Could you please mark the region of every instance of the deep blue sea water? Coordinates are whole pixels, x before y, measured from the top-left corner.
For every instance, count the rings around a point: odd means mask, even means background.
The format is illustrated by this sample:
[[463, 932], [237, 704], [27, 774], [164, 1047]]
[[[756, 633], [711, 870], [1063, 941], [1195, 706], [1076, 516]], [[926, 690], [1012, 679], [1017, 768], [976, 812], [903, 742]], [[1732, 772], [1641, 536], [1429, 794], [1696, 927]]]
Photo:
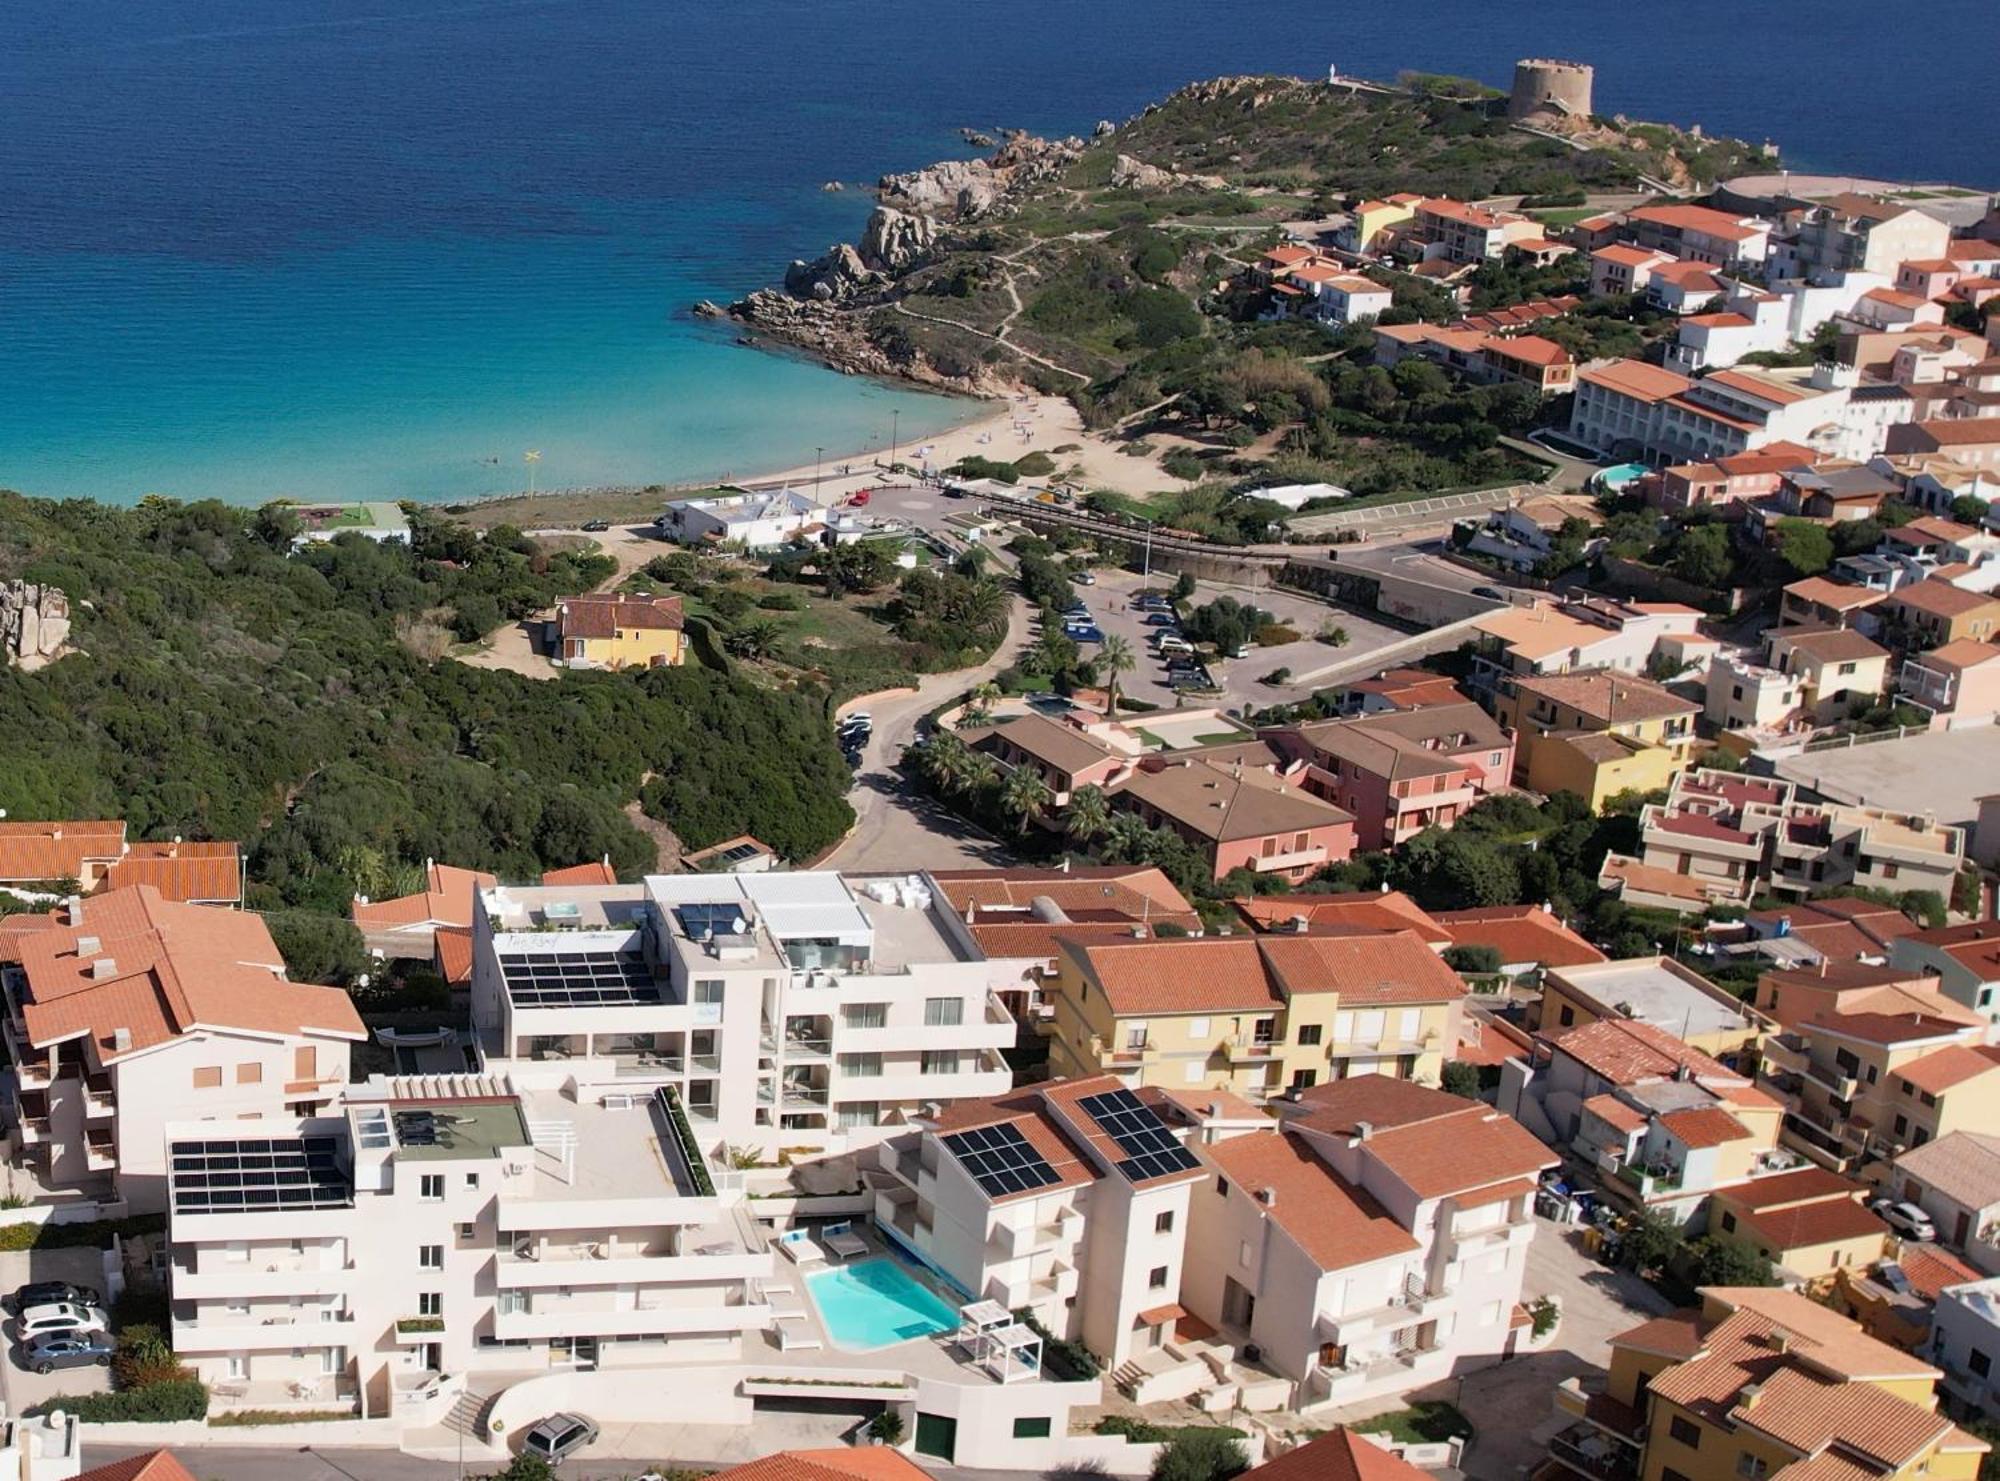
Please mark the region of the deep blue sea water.
[[1598, 108], [1778, 140], [1794, 166], [2000, 185], [2000, 19], [1991, 0], [1932, 0], [1908, 27], [1871, 0], [1829, 0], [1805, 9], [1753, 0], [1677, 0], [1639, 12], [1610, 0], [1361, 0], [1275, 12], [1230, 0], [1017, 0], [984, 5], [838, 0], [10, 0], [0, 23], [0, 485], [60, 495], [451, 497], [523, 486], [522, 451], [540, 448], [543, 486], [649, 482], [766, 470], [886, 440], [894, 409], [907, 436], [957, 419], [963, 407], [745, 349], [683, 312], [694, 298], [736, 296], [860, 227], [866, 193], [822, 194], [824, 180], [860, 181], [959, 151], [960, 125], [1085, 132], [1197, 77], [1256, 69], [1391, 77], [1401, 67], [1466, 72], [1504, 85], [1516, 55], [1573, 55], [1597, 64]]

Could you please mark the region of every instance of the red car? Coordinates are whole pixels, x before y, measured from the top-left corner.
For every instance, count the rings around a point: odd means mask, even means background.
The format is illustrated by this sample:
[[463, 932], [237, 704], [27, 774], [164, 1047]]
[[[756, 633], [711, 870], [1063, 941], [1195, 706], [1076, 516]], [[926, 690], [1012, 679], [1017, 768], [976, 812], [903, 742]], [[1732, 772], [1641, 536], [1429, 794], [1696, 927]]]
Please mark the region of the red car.
[[863, 507], [869, 503], [871, 490], [861, 489], [851, 496], [849, 502], [852, 507]]

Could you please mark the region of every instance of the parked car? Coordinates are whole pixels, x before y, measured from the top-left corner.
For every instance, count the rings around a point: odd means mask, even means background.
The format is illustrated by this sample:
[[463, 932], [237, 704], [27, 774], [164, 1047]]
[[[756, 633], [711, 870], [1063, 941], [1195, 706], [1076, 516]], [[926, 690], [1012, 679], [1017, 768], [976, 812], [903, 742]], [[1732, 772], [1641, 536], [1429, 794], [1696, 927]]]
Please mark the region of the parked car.
[[40, 1374], [47, 1374], [57, 1369], [91, 1366], [109, 1366], [116, 1351], [116, 1344], [105, 1332], [46, 1332], [23, 1343], [16, 1356], [20, 1365]]
[[851, 507], [864, 507], [869, 504], [871, 491], [867, 489], [861, 489], [854, 493], [848, 501]]
[[1146, 625], [1155, 627], [1172, 628], [1178, 628], [1177, 619], [1169, 612], [1157, 610], [1152, 610], [1144, 620]]
[[1899, 1234], [1910, 1239], [1927, 1242], [1936, 1240], [1936, 1229], [1929, 1216], [1913, 1203], [1882, 1198], [1876, 1200], [1869, 1206]]
[[872, 715], [865, 711], [856, 711], [840, 718], [838, 723], [841, 729], [857, 728], [862, 729], [872, 728]]
[[1156, 639], [1156, 647], [1162, 654], [1184, 654], [1191, 655], [1194, 651], [1194, 646], [1183, 637], [1176, 635], [1162, 635]]
[[16, 1290], [4, 1303], [6, 1311], [17, 1312], [38, 1306], [60, 1303], [69, 1303], [86, 1306], [99, 1306], [102, 1299], [96, 1290], [62, 1281], [44, 1281], [26, 1284]]
[[558, 1464], [580, 1449], [598, 1439], [599, 1428], [591, 1419], [574, 1413], [561, 1413], [545, 1418], [527, 1431], [522, 1450], [551, 1464]]
[[1490, 600], [1505, 602], [1510, 600], [1504, 592], [1489, 585], [1479, 585], [1470, 589], [1472, 595]]
[[109, 1319], [101, 1307], [68, 1302], [35, 1305], [22, 1310], [17, 1322], [17, 1336], [25, 1342], [44, 1333], [106, 1331], [109, 1327]]
[[1230, 648], [1224, 656], [1233, 660], [1247, 658], [1249, 651], [1248, 645], [1239, 644]]
[[1100, 643], [1103, 639], [1102, 631], [1092, 622], [1082, 624], [1066, 624], [1064, 630], [1065, 636], [1078, 643]]
[[1088, 586], [1096, 584], [1094, 573], [1087, 569], [1071, 572], [1071, 579], [1077, 584]]
[[612, 527], [609, 519], [591, 519], [581, 525], [581, 531], [588, 533], [599, 533], [608, 532]]

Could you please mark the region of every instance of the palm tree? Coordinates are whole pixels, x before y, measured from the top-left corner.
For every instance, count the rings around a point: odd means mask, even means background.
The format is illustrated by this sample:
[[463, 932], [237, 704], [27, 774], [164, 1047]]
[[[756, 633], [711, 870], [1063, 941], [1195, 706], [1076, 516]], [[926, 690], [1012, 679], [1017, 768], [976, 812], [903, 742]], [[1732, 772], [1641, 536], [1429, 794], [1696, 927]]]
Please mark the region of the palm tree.
[[998, 765], [988, 753], [967, 749], [961, 782], [963, 790], [971, 794], [980, 794], [991, 788], [999, 777]]
[[1109, 699], [1108, 714], [1115, 718], [1117, 711], [1119, 695], [1119, 675], [1134, 668], [1135, 662], [1130, 644], [1122, 635], [1112, 634], [1104, 638], [1095, 657], [1095, 666], [1105, 674]]
[[781, 630], [776, 622], [768, 620], [756, 620], [734, 630], [725, 640], [725, 647], [734, 655], [754, 660], [768, 657], [776, 648], [781, 636]]
[[976, 580], [964, 593], [962, 617], [967, 626], [980, 629], [996, 626], [1004, 620], [1008, 605], [1007, 593], [997, 582], [983, 577]]
[[1151, 831], [1139, 816], [1126, 810], [1112, 814], [1105, 830], [1105, 842], [1101, 853], [1125, 862], [1136, 862], [1142, 858]]
[[1001, 694], [999, 686], [991, 680], [986, 680], [974, 687], [969, 696], [969, 705], [983, 715], [990, 710]]
[[1000, 799], [1003, 809], [1016, 818], [1018, 831], [1024, 835], [1030, 822], [1053, 800], [1053, 794], [1039, 773], [1024, 766], [1015, 768], [1008, 776], [1003, 786]]
[[1108, 801], [1102, 789], [1095, 785], [1085, 785], [1073, 793], [1064, 821], [1066, 834], [1081, 843], [1088, 843], [1105, 832], [1112, 821]]
[[970, 754], [963, 741], [951, 731], [940, 730], [927, 740], [921, 750], [922, 769], [932, 784], [945, 791], [957, 791], [961, 788]]

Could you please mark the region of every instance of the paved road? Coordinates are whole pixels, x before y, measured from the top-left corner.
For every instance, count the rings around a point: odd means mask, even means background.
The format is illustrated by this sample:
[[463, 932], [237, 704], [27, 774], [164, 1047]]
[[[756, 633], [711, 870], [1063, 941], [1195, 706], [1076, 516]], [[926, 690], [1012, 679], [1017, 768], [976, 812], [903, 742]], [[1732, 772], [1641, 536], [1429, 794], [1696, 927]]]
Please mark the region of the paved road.
[[[406, 1481], [455, 1481], [461, 1473], [455, 1460], [432, 1460], [388, 1449], [269, 1448], [223, 1445], [175, 1446], [177, 1456], [200, 1481]], [[566, 1463], [559, 1472], [564, 1481], [616, 1481], [635, 1476], [648, 1461], [598, 1461], [578, 1459]], [[926, 1462], [924, 1468], [941, 1481], [1038, 1481], [1035, 1472], [973, 1471]], [[146, 1452], [145, 1448], [91, 1444], [86, 1429], [84, 1464], [92, 1468]], [[494, 1462], [468, 1458], [462, 1475], [490, 1474]], [[713, 1462], [687, 1462], [690, 1469], [712, 1469]]]
[[1008, 861], [1005, 845], [981, 835], [908, 785], [895, 766], [904, 748], [915, 738], [919, 721], [931, 710], [991, 678], [1012, 662], [1031, 634], [1031, 621], [1026, 601], [1016, 598], [1011, 602], [1007, 632], [991, 660], [977, 668], [923, 677], [914, 689], [850, 701], [842, 711], [866, 710], [873, 719], [873, 730], [855, 775], [855, 788], [848, 798], [858, 814], [855, 829], [823, 862], [824, 867], [848, 870], [969, 867]]

